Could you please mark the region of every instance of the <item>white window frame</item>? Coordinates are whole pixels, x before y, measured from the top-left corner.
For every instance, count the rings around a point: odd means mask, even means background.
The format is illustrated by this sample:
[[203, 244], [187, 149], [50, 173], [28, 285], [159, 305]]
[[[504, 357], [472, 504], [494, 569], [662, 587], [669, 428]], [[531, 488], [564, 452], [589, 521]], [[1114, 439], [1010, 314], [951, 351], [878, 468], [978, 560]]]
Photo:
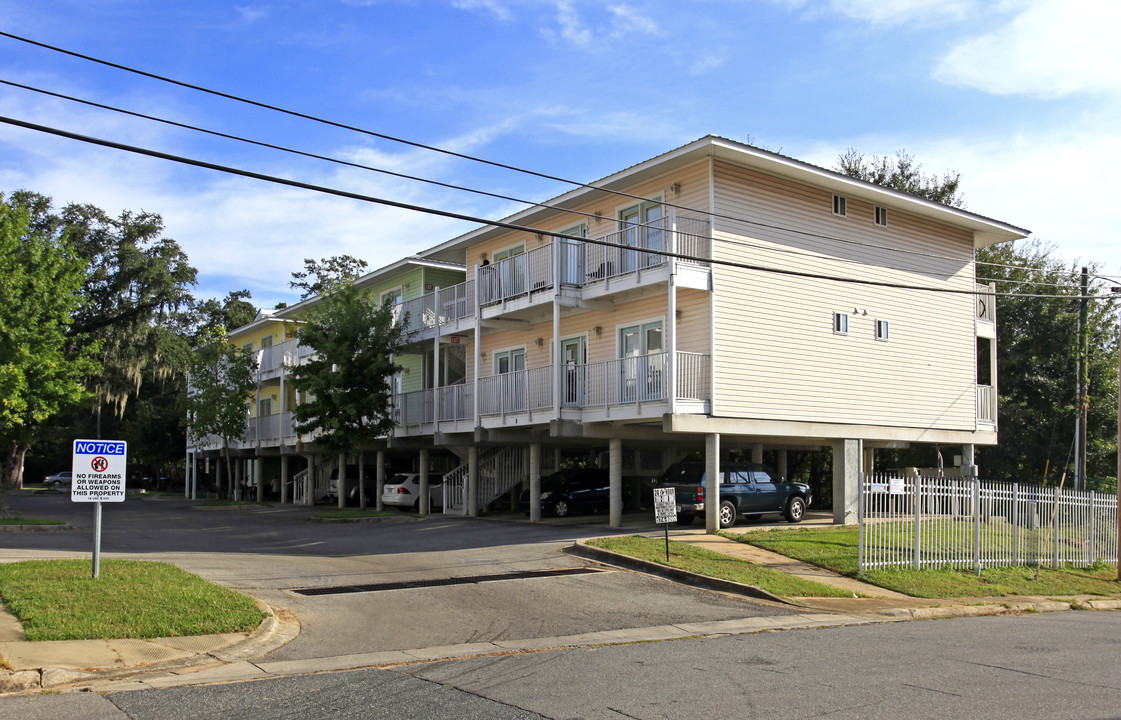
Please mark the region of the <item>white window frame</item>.
[[647, 350], [641, 354], [646, 355], [650, 354], [646, 348], [646, 339], [645, 332], [647, 326], [656, 323], [660, 323], [661, 325], [663, 347], [659, 352], [668, 352], [665, 346], [666, 340], [666, 317], [662, 315], [634, 321], [617, 324], [615, 330], [616, 347], [615, 358], [622, 359], [623, 345], [622, 331], [629, 328], [638, 327], [640, 334], [643, 348]]
[[[493, 375], [505, 374], [507, 373], [499, 373], [498, 368], [498, 364], [501, 356], [512, 357], [512, 353], [521, 352], [525, 358], [525, 370], [529, 370], [528, 361], [528, 350], [526, 344], [523, 344], [497, 349], [491, 352]], [[518, 372], [512, 369], [507, 372]]]
[[833, 215], [839, 217], [847, 217], [847, 199], [845, 195], [833, 194]]
[[396, 297], [396, 302], [391, 303], [389, 307], [395, 307], [403, 304], [404, 300], [403, 286], [396, 286], [398, 287], [388, 289], [380, 293], [380, 302], [384, 305], [387, 297], [393, 295]]
[[874, 328], [875, 340], [883, 342], [887, 342], [890, 337], [890, 325], [888, 320], [876, 319], [874, 322]]
[[848, 335], [848, 315], [843, 312], [833, 312], [833, 333], [839, 335]]
[[874, 207], [874, 225], [881, 227], [888, 227], [888, 213], [887, 208], [878, 205]]

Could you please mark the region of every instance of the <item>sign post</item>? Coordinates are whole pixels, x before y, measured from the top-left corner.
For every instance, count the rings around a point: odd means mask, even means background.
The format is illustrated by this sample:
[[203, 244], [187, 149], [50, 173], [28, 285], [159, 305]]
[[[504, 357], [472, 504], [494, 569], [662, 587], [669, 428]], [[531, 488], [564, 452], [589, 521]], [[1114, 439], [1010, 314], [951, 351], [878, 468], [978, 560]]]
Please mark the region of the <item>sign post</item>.
[[125, 498], [125, 486], [127, 462], [127, 445], [126, 441], [102, 440], [73, 440], [71, 502], [95, 502], [95, 525], [92, 567], [92, 578], [99, 578], [101, 529], [101, 502], [123, 502]]
[[654, 488], [654, 503], [656, 522], [664, 525], [665, 533], [665, 547], [667, 564], [669, 561], [668, 532], [669, 523], [677, 522], [676, 488]]

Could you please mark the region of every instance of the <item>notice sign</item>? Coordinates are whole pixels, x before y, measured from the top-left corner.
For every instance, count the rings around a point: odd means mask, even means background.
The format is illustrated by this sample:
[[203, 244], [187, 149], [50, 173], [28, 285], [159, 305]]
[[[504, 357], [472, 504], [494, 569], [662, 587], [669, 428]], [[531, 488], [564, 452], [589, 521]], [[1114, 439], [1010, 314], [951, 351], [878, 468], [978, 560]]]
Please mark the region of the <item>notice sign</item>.
[[75, 440], [73, 444], [72, 467], [72, 486], [71, 501], [76, 502], [122, 502], [125, 498], [125, 491], [127, 456], [127, 445], [126, 441], [104, 440]]
[[660, 524], [676, 522], [677, 518], [676, 496], [676, 492], [675, 488], [654, 488], [654, 503], [656, 522]]

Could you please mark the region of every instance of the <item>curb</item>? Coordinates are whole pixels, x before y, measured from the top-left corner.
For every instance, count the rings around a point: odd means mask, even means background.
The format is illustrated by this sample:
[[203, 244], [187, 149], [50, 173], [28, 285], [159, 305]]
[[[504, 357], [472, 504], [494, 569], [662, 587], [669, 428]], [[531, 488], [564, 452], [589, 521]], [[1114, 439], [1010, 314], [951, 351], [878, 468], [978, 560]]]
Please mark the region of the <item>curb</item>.
[[295, 615], [286, 609], [273, 607], [257, 600], [258, 607], [267, 614], [258, 627], [245, 637], [224, 647], [182, 658], [149, 664], [118, 668], [103, 668], [85, 671], [53, 667], [14, 671], [0, 671], [0, 694], [22, 692], [41, 689], [54, 689], [88, 683], [135, 679], [150, 675], [178, 675], [181, 671], [192, 672], [208, 666], [220, 666], [252, 658], [262, 657], [293, 640], [300, 633], [300, 624]]
[[51, 524], [47, 525], [35, 524], [30, 524], [26, 525], [20, 524], [6, 524], [0, 525], [0, 532], [30, 532], [75, 530], [75, 526], [65, 523], [60, 524]]
[[590, 546], [579, 540], [563, 552], [605, 564], [661, 577], [692, 586], [756, 598], [795, 607], [805, 607], [805, 605], [775, 595], [759, 587], [722, 579], [710, 577], [634, 558], [607, 550]]

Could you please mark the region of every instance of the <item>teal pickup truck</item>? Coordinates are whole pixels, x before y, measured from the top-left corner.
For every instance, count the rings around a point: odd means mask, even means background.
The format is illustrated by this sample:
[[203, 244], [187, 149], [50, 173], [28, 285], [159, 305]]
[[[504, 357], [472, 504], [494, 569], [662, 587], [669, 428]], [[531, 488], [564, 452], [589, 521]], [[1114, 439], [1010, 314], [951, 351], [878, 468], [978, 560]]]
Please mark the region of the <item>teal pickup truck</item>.
[[[765, 465], [753, 463], [722, 463], [721, 468], [719, 523], [720, 528], [730, 528], [740, 516], [756, 517], [769, 513], [782, 513], [789, 522], [796, 523], [801, 521], [812, 501], [812, 489], [804, 483], [786, 481]], [[675, 489], [678, 523], [685, 525], [691, 524], [697, 515], [706, 512], [710, 504], [706, 503], [706, 467], [703, 461], [687, 461], [672, 464], [657, 483], [657, 487]]]

